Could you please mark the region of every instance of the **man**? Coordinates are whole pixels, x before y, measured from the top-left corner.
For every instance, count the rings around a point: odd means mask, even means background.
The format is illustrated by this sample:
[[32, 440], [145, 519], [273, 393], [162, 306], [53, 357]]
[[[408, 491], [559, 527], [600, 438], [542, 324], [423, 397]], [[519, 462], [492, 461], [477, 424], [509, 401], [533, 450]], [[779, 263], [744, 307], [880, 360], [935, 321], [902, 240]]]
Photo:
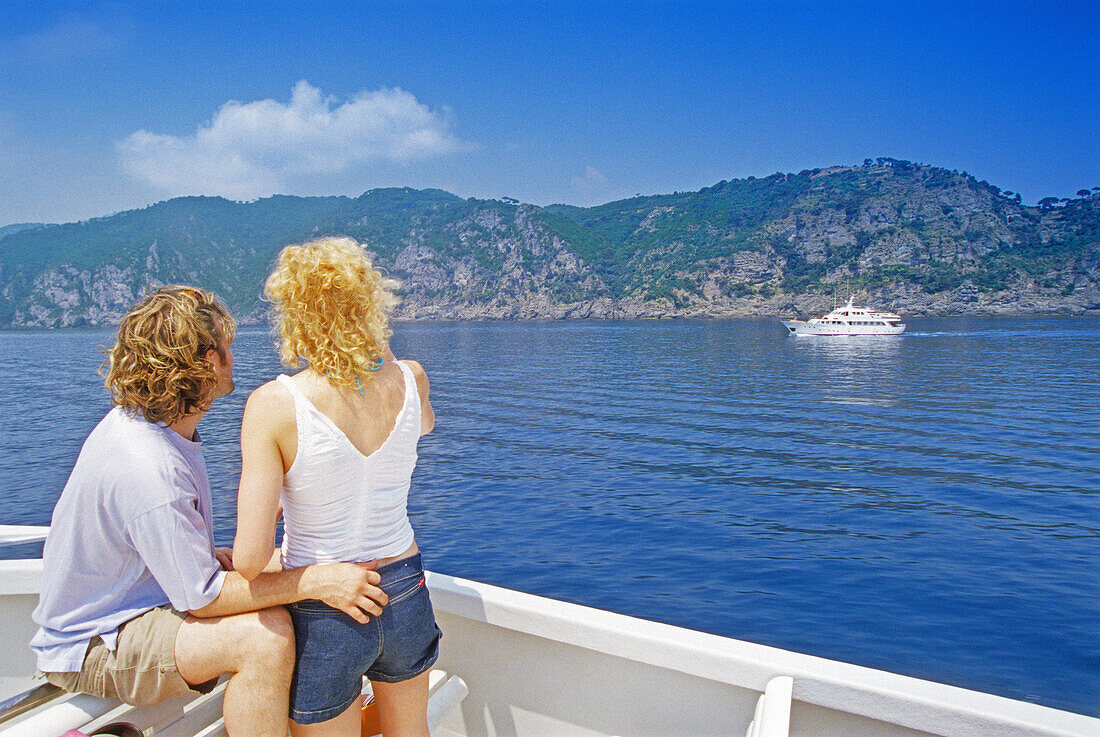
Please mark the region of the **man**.
[[213, 546], [210, 487], [196, 426], [214, 400], [232, 391], [234, 320], [212, 292], [177, 286], [160, 288], [132, 308], [123, 319], [106, 363], [106, 382], [116, 406], [87, 438], [55, 509], [44, 551], [44, 579], [34, 619], [41, 626], [31, 644], [47, 680], [63, 688], [145, 705], [190, 692], [208, 693], [220, 675], [229, 674], [223, 705], [226, 729], [231, 737], [286, 736], [289, 686], [294, 664], [294, 633], [284, 603], [316, 598], [364, 622], [388, 601], [370, 564], [335, 564], [280, 571], [276, 554], [268, 568], [250, 583], [231, 569], [231, 551]]

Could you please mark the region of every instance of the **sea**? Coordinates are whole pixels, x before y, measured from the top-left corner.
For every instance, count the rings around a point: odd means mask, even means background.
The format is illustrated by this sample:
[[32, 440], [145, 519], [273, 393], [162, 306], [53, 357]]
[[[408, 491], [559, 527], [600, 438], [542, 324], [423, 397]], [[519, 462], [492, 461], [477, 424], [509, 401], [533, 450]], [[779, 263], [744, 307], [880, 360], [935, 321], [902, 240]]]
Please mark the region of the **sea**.
[[[419, 360], [430, 375], [437, 426], [421, 443], [409, 509], [429, 569], [661, 622], [1100, 716], [1100, 317], [912, 317], [906, 334], [886, 337], [791, 337], [776, 319], [397, 323], [392, 343], [397, 355]], [[84, 438], [110, 407], [98, 370], [113, 333], [94, 331], [0, 332], [0, 485], [0, 525], [47, 523]], [[199, 426], [214, 490], [216, 541], [231, 545], [234, 529], [240, 419], [248, 393], [281, 372], [268, 328], [245, 327], [234, 343], [236, 391], [216, 404]], [[0, 551], [7, 556], [38, 556], [40, 543]]]

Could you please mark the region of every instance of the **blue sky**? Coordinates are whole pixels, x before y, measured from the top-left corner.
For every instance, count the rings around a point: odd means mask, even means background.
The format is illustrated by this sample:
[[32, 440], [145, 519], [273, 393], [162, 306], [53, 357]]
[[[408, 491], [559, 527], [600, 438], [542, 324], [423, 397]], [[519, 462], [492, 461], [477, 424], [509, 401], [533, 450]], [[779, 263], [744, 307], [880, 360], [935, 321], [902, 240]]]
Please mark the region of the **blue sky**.
[[886, 155], [964, 171], [1035, 201], [1044, 196], [1067, 196], [1100, 183], [1100, 4], [1093, 2], [590, 2], [152, 2], [0, 2], [0, 223], [74, 220], [103, 215], [184, 194], [217, 194], [245, 200], [272, 194], [356, 194], [380, 186], [438, 187], [466, 197], [514, 197], [527, 202], [591, 205], [633, 195], [698, 189], [720, 180], [847, 163]]

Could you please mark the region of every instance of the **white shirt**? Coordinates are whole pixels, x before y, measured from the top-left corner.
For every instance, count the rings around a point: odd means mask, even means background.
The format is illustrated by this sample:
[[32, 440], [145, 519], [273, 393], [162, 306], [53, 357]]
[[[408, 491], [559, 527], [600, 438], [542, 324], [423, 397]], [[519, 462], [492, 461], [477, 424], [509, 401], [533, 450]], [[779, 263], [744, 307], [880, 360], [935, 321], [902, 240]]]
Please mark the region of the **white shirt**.
[[170, 604], [180, 612], [201, 608], [218, 597], [226, 574], [214, 557], [210, 487], [199, 438], [190, 442], [172, 430], [116, 407], [100, 422], [86, 440], [54, 511], [43, 554], [44, 572], [39, 604], [32, 617], [41, 627], [30, 643], [38, 657], [38, 669], [47, 672], [71, 672], [80, 670], [89, 640], [99, 635], [110, 650], [115, 650], [118, 626], [153, 608]]

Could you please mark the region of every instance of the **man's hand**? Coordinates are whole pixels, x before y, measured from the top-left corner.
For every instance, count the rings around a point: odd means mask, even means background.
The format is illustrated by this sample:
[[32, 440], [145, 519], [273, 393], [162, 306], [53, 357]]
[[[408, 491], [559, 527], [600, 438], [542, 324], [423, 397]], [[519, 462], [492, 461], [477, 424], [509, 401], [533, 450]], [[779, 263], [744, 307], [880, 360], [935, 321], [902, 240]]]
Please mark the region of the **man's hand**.
[[215, 556], [218, 562], [226, 571], [230, 571], [234, 570], [232, 562], [232, 548], [215, 548]]
[[309, 566], [303, 574], [302, 583], [311, 598], [318, 599], [330, 606], [346, 613], [360, 623], [368, 623], [370, 616], [380, 616], [383, 607], [388, 603], [388, 595], [377, 586], [382, 578], [374, 570], [376, 563], [372, 561], [364, 563], [339, 563]]

